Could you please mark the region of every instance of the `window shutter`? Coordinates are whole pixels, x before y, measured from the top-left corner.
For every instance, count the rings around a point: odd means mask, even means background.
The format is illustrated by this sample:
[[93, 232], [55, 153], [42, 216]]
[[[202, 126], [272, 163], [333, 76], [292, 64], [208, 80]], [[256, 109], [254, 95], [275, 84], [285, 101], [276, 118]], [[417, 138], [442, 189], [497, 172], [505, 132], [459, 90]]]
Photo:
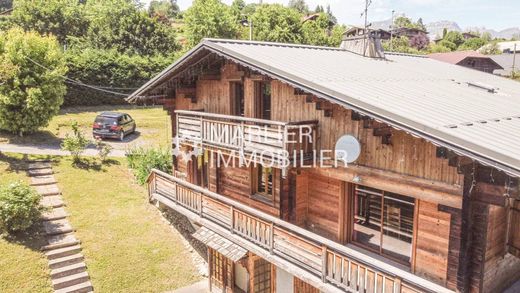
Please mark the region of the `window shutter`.
[[520, 200], [515, 200], [512, 205], [510, 209], [509, 227], [508, 236], [508, 249], [510, 253], [520, 258]]

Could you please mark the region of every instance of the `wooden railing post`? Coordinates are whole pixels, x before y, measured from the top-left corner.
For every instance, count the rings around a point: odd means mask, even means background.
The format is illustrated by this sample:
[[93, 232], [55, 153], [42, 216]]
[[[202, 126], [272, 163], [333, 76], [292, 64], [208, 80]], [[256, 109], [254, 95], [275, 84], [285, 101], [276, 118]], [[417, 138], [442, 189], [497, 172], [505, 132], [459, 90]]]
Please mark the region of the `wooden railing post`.
[[202, 219], [203, 217], [203, 194], [201, 193], [199, 193], [199, 215]]
[[235, 218], [234, 207], [232, 206], [230, 206], [230, 233], [233, 234], [234, 234], [234, 228]]
[[322, 277], [322, 282], [326, 282], [327, 270], [327, 247], [326, 245], [322, 245], [322, 273], [321, 271]]
[[274, 254], [274, 224], [272, 221], [270, 224], [270, 235], [269, 244], [270, 254]]
[[397, 277], [395, 277], [394, 282], [393, 292], [396, 293], [400, 293], [401, 291], [401, 279]]

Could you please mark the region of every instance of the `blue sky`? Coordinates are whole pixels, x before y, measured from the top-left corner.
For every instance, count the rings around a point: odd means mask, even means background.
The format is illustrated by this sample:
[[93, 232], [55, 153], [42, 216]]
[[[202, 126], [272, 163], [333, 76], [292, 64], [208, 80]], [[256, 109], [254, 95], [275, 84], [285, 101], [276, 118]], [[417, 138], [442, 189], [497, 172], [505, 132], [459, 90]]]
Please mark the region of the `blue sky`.
[[[457, 22], [464, 30], [466, 27], [483, 26], [494, 29], [499, 30], [511, 27], [520, 27], [520, 1], [516, 0], [503, 0], [499, 1], [493, 0], [372, 0], [372, 5], [369, 14], [370, 21], [389, 19], [391, 16], [391, 11], [401, 12], [414, 19], [422, 17], [425, 23], [442, 20], [449, 20]], [[362, 23], [360, 14], [364, 7], [364, 0], [305, 0], [310, 8], [314, 9], [318, 4], [325, 5], [330, 4], [333, 12], [337, 17], [341, 23], [350, 24], [358, 24]], [[191, 4], [192, 0], [177, 0], [182, 10], [188, 8]], [[289, 0], [264, 0], [264, 3], [280, 3], [287, 4]], [[224, 0], [224, 2], [229, 4], [233, 0]], [[246, 0], [247, 3], [258, 2], [258, 0], [254, 1]], [[140, 0], [143, 2], [148, 2], [151, 0]]]

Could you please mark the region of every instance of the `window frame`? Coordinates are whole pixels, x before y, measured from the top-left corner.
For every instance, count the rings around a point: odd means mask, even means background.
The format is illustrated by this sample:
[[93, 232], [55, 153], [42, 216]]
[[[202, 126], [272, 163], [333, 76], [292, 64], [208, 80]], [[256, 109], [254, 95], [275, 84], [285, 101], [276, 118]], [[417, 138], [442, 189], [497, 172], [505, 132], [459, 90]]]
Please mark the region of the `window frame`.
[[[276, 190], [276, 172], [275, 168], [271, 167], [266, 168], [260, 164], [256, 164], [258, 165], [253, 166], [251, 170], [251, 188], [252, 192], [250, 197], [253, 199], [269, 205], [274, 206]], [[266, 178], [267, 185], [263, 189], [266, 191], [260, 191], [259, 184], [261, 183], [259, 180], [260, 172], [265, 169], [269, 169], [271, 174], [267, 173], [265, 174]], [[268, 190], [269, 180], [269, 174], [271, 177], [271, 191], [270, 194]]]

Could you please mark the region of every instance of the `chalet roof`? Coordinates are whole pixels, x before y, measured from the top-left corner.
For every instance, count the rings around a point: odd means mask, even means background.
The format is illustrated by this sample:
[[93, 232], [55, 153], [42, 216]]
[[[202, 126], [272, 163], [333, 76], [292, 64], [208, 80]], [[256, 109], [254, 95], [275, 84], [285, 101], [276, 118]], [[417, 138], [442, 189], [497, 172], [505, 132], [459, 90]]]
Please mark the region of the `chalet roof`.
[[387, 59], [376, 59], [366, 58], [341, 49], [299, 45], [229, 40], [206, 39], [167, 69], [129, 96], [130, 102], [172, 77], [204, 52], [212, 52], [320, 97], [354, 110], [412, 134], [426, 139], [437, 145], [446, 147], [456, 152], [520, 177], [520, 83], [486, 73], [437, 61], [426, 57], [397, 54], [387, 54]]
[[493, 60], [490, 56], [482, 54], [476, 51], [454, 51], [456, 52], [439, 53], [429, 54], [428, 57], [440, 61], [446, 62], [452, 64], [457, 64], [468, 58], [488, 59], [492, 62], [496, 64], [496, 69], [504, 69], [500, 65]]

